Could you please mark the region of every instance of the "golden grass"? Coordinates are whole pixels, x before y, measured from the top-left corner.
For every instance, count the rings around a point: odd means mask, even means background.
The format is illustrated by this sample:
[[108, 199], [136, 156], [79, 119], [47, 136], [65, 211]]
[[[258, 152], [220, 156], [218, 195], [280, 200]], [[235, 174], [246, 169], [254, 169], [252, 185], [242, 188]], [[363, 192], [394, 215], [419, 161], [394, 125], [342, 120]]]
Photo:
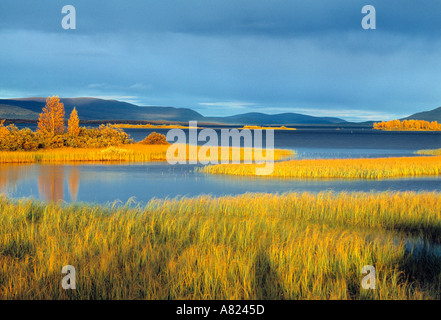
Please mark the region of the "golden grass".
[[[362, 193], [344, 194], [322, 193], [315, 195], [305, 193], [278, 195], [256, 194], [220, 198], [202, 197], [194, 199], [156, 200], [141, 208], [115, 208], [87, 205], [67, 205], [45, 204], [28, 200], [13, 201], [0, 197], [0, 299], [424, 299], [440, 299], [441, 259], [427, 253], [416, 255], [407, 251], [402, 240], [407, 234], [423, 234], [437, 241], [441, 240], [441, 195], [436, 193], [392, 193], [370, 194]], [[363, 265], [375, 265], [377, 272], [377, 289], [368, 291], [360, 288]], [[75, 266], [77, 274], [77, 290], [66, 291], [61, 288], [62, 267], [69, 264]]]
[[420, 150], [415, 153], [423, 155], [428, 155], [441, 156], [441, 149], [434, 149], [430, 150]]
[[[46, 149], [35, 151], [0, 151], [0, 163], [24, 163], [47, 162], [57, 162], [98, 161], [96, 162], [107, 161], [142, 162], [157, 161], [166, 161], [168, 145], [145, 145], [138, 143], [121, 146], [105, 148], [68, 148]], [[200, 147], [191, 147], [187, 145], [186, 148], [187, 152], [184, 156], [176, 159], [185, 160], [198, 159], [207, 161], [216, 159], [220, 160], [222, 148], [218, 147], [218, 155], [207, 153], [198, 158]], [[230, 160], [237, 159], [241, 161], [250, 160], [261, 160], [258, 154], [247, 148], [229, 148], [229, 154]], [[275, 160], [279, 160], [290, 156], [294, 153], [290, 150], [274, 149]], [[234, 150], [240, 151], [236, 157]]]
[[[441, 174], [441, 157], [395, 157], [393, 158], [353, 159], [331, 159], [295, 160], [278, 162], [274, 163], [274, 171], [267, 176], [273, 177], [296, 178], [328, 178], [351, 179], [376, 179], [411, 176], [436, 175]], [[258, 164], [220, 164], [207, 166], [201, 169], [202, 172], [213, 174], [222, 174], [248, 176], [255, 176]]]

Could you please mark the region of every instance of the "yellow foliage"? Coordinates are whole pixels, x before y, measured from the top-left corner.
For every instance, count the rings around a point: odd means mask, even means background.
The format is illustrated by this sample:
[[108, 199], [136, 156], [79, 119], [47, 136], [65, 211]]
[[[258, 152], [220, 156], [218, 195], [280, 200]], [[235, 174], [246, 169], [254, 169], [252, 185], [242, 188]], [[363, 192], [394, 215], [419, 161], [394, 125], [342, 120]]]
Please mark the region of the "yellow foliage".
[[169, 145], [170, 143], [166, 140], [166, 136], [162, 134], [154, 132], [151, 132], [142, 142], [141, 140], [140, 144], [153, 145]]
[[78, 114], [75, 107], [74, 107], [71, 113], [70, 117], [68, 121], [68, 132], [70, 136], [76, 137], [79, 135], [80, 131]]
[[380, 130], [410, 130], [433, 131], [441, 131], [441, 124], [439, 124], [435, 121], [430, 122], [422, 120], [407, 120], [401, 121], [396, 119], [394, 120], [374, 123], [373, 128]]
[[38, 126], [37, 131], [45, 135], [53, 136], [63, 134], [65, 129], [64, 124], [64, 119], [65, 113], [64, 108], [64, 104], [60, 102], [59, 96], [54, 96], [46, 98], [46, 104], [42, 112], [39, 117]]

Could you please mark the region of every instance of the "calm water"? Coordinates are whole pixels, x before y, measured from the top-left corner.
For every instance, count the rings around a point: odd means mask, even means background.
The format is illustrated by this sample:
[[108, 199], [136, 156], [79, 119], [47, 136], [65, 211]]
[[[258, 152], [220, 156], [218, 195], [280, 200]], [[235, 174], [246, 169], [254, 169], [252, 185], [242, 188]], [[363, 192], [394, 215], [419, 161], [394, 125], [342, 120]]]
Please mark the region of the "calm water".
[[[165, 163], [152, 163], [138, 164], [93, 164], [75, 165], [69, 164], [51, 165], [43, 164], [21, 165], [0, 165], [0, 192], [16, 198], [28, 197], [47, 200], [63, 200], [69, 202], [84, 202], [107, 203], [119, 200], [124, 203], [133, 197], [138, 201], [144, 203], [153, 198], [172, 198], [180, 196], [194, 197], [203, 194], [218, 195], [234, 195], [249, 192], [317, 192], [329, 190], [344, 191], [441, 191], [441, 181], [440, 177], [405, 178], [376, 181], [364, 180], [317, 180], [277, 179], [261, 177], [237, 177], [209, 175], [196, 172], [194, 165], [169, 165]], [[415, 150], [441, 148], [441, 133], [425, 132], [382, 132], [358, 129], [300, 129], [296, 131], [275, 131], [275, 147], [296, 150], [298, 158], [331, 158], [412, 156]], [[153, 131], [166, 133], [166, 130], [128, 129], [126, 130], [137, 142]]]
[[[275, 148], [294, 149], [297, 153], [297, 158], [349, 158], [372, 157], [397, 156], [413, 156], [415, 151], [423, 149], [434, 149], [441, 148], [441, 132], [413, 132], [381, 131], [369, 129], [355, 128], [299, 128], [295, 131], [275, 131]], [[168, 130], [164, 129], [124, 129], [135, 142], [143, 140], [147, 136], [154, 131], [166, 135]], [[18, 128], [28, 127], [35, 130], [36, 124], [17, 124]], [[214, 128], [218, 133], [220, 137], [220, 128]], [[264, 146], [266, 135], [263, 134]], [[91, 125], [91, 127], [97, 127], [97, 125]]]
[[394, 179], [377, 181], [365, 180], [299, 180], [252, 177], [253, 178], [210, 175], [195, 172], [194, 166], [186, 165], [171, 166], [163, 163], [148, 163], [150, 164], [116, 165], [43, 165], [36, 164], [28, 165], [8, 165], [0, 167], [0, 190], [12, 197], [30, 197], [38, 199], [104, 203], [119, 200], [125, 203], [133, 196], [137, 201], [145, 203], [152, 198], [173, 198], [179, 196], [193, 197], [203, 194], [218, 195], [232, 195], [250, 192], [276, 192], [281, 193], [289, 191], [302, 192], [306, 191], [315, 192], [330, 190], [339, 191], [404, 191], [408, 190], [417, 191], [440, 191], [441, 179], [437, 177]]
[[[441, 148], [441, 132], [391, 132], [368, 129], [361, 129], [329, 128], [315, 129], [299, 129], [295, 131], [275, 131], [275, 148], [291, 149], [295, 150], [297, 154], [297, 158], [349, 158], [372, 157], [397, 156], [413, 156], [415, 151], [423, 149], [432, 149]], [[166, 134], [168, 130], [154, 129], [124, 129], [136, 141], [140, 141], [153, 131]], [[266, 135], [263, 133], [264, 143]], [[220, 136], [220, 130], [216, 129]]]

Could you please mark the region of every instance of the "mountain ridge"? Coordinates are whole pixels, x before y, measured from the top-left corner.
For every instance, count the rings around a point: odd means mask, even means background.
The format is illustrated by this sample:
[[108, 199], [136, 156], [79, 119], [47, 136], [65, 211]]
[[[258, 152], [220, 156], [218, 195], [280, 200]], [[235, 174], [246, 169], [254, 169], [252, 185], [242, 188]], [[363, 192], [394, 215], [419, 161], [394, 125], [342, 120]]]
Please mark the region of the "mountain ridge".
[[412, 119], [416, 120], [435, 121], [441, 123], [441, 107], [439, 107], [434, 109], [426, 111], [419, 112], [409, 116], [402, 119], [400, 120], [408, 120]]
[[[321, 124], [347, 124], [352, 123], [343, 119], [332, 117], [321, 117], [289, 112], [276, 114], [269, 114], [257, 112], [251, 112], [227, 116], [204, 116], [198, 112], [188, 108], [179, 108], [167, 106], [140, 106], [130, 103], [112, 99], [105, 99], [90, 97], [78, 97], [74, 98], [60, 98], [65, 107], [67, 117], [75, 106], [82, 120], [89, 120], [93, 121], [98, 120], [104, 121], [108, 120], [147, 121], [161, 121], [180, 122], [197, 121], [207, 123], [214, 123], [230, 125], [280, 125]], [[28, 97], [22, 98], [0, 99], [0, 119], [29, 120], [37, 120], [40, 113], [46, 102], [46, 98], [40, 97]], [[408, 120], [410, 119], [441, 122], [441, 106], [432, 110], [424, 111], [412, 114], [399, 120]]]
[[[211, 117], [205, 116], [189, 108], [178, 108], [166, 106], [140, 106], [126, 102], [89, 97], [79, 97], [75, 98], [60, 98], [60, 101], [64, 104], [67, 118], [74, 106], [77, 110], [81, 120], [112, 120], [116, 119], [127, 120], [153, 120], [176, 121], [195, 121], [242, 125], [279, 125], [302, 124], [325, 124], [346, 123], [348, 122], [340, 118], [328, 117], [319, 117], [296, 113], [291, 113], [269, 114], [254, 112], [221, 117]], [[34, 120], [38, 119], [38, 115], [41, 111], [45, 104], [47, 98], [37, 97], [30, 97], [26, 98], [0, 99], [0, 118], [5, 119], [13, 119]]]

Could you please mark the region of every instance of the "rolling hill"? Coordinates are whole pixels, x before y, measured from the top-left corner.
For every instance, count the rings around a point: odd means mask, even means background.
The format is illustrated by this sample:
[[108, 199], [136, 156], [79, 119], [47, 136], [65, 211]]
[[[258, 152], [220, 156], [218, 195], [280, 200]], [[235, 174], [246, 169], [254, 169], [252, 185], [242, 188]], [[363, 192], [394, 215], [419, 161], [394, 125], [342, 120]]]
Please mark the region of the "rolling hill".
[[236, 115], [233, 116], [205, 118], [205, 121], [217, 122], [221, 123], [230, 124], [259, 125], [279, 125], [302, 124], [327, 124], [346, 123], [346, 121], [342, 119], [329, 117], [318, 117], [295, 113], [284, 113], [271, 115], [262, 113], [255, 113], [248, 113]]
[[[77, 110], [81, 120], [154, 120], [177, 121], [185, 122], [193, 120], [209, 123], [235, 124], [240, 125], [279, 125], [302, 124], [326, 124], [347, 123], [343, 119], [327, 117], [317, 117], [295, 113], [285, 113], [272, 115], [261, 113], [248, 113], [231, 116], [221, 117], [206, 117], [191, 109], [187, 108], [182, 108], [151, 106], [139, 106], [132, 104], [115, 100], [109, 100], [81, 97], [83, 98], [63, 98], [59, 99], [64, 103], [67, 118], [74, 106]], [[35, 97], [37, 98], [7, 99], [0, 99], [0, 118], [9, 119], [38, 120], [38, 116], [45, 104], [45, 98]]]
[[[162, 107], [141, 107], [128, 103], [115, 100], [108, 100], [93, 98], [62, 98], [61, 101], [64, 105], [67, 117], [75, 106], [81, 119], [86, 120], [113, 120], [117, 119], [130, 120], [163, 120], [176, 121], [180, 119], [184, 119], [183, 121], [189, 121], [185, 119], [200, 120], [204, 117], [193, 110], [184, 108]], [[0, 99], [0, 116], [5, 107], [9, 107], [7, 112], [8, 117], [2, 117], [9, 118], [22, 119], [22, 114], [27, 112], [28, 117], [34, 116], [34, 119], [38, 119], [38, 115], [44, 106], [46, 101], [45, 98], [28, 98], [24, 99]], [[11, 113], [12, 110], [16, 113]]]
[[416, 113], [412, 115], [402, 119], [400, 120], [408, 120], [412, 119], [417, 120], [423, 120], [431, 122], [434, 121], [441, 122], [441, 106], [437, 108], [429, 111], [427, 111]]

